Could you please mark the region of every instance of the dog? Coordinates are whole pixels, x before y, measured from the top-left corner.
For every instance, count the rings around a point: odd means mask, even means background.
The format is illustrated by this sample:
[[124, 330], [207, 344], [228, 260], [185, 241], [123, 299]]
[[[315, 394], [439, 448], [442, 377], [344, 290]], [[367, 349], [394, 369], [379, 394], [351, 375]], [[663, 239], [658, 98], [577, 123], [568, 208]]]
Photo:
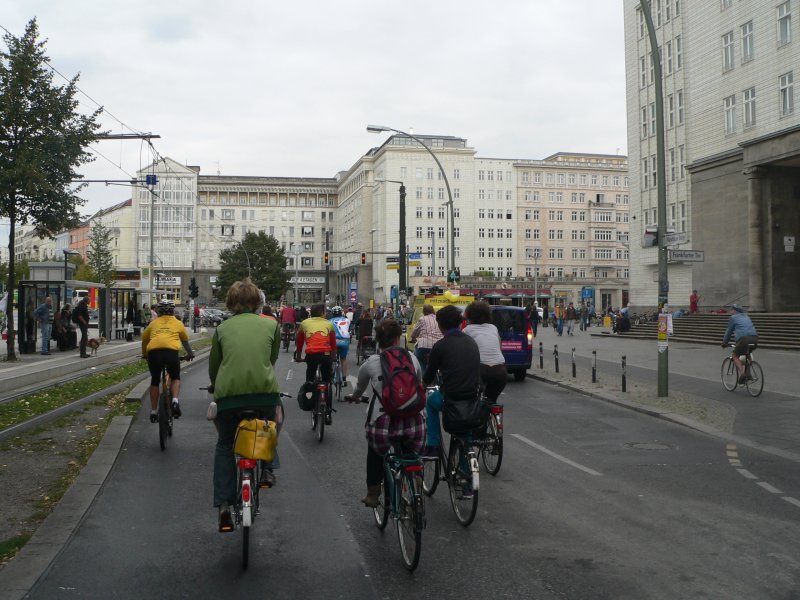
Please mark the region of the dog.
[[91, 355], [96, 355], [98, 350], [99, 346], [107, 340], [102, 336], [100, 336], [96, 338], [90, 338], [87, 342], [88, 347], [91, 349]]

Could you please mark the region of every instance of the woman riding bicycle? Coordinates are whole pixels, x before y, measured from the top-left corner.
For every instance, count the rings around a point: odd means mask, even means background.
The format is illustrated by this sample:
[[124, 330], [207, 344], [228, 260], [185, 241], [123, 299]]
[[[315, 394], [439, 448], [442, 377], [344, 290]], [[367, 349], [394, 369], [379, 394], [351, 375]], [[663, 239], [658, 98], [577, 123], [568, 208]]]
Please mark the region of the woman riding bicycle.
[[500, 344], [500, 338], [497, 328], [492, 322], [490, 305], [482, 301], [476, 301], [469, 304], [464, 312], [469, 324], [464, 328], [463, 332], [471, 337], [477, 343], [480, 353], [480, 377], [487, 399], [490, 403], [496, 403], [507, 382], [507, 372]]
[[[357, 386], [352, 395], [345, 398], [348, 402], [358, 402], [371, 385], [373, 399], [368, 407], [366, 427], [368, 440], [368, 446], [366, 466], [367, 494], [361, 501], [368, 507], [374, 508], [380, 504], [381, 483], [383, 479], [383, 457], [389, 449], [390, 438], [400, 434], [407, 439], [406, 448], [419, 453], [425, 443], [425, 423], [422, 413], [402, 419], [391, 419], [381, 408], [380, 401], [376, 399], [381, 397], [383, 388], [381, 360], [379, 354], [374, 354], [365, 361], [359, 369]], [[375, 337], [381, 350], [399, 346], [403, 328], [394, 319], [387, 319], [375, 328]], [[422, 382], [422, 372], [417, 358], [409, 353], [415, 368], [418, 380]]]
[[[278, 357], [280, 346], [278, 323], [272, 319], [260, 318], [259, 309], [263, 303], [263, 296], [257, 287], [248, 279], [234, 283], [228, 291], [226, 306], [234, 315], [218, 326], [213, 337], [209, 363], [209, 375], [218, 409], [216, 420], [218, 435], [214, 460], [214, 506], [219, 507], [219, 531], [231, 531], [233, 527], [231, 508], [236, 499], [236, 467], [233, 449], [235, 434], [241, 410], [254, 410], [261, 418], [277, 421], [280, 430], [283, 414], [274, 365]], [[273, 463], [265, 463], [259, 480], [268, 487], [275, 485], [275, 477], [271, 469], [279, 467], [276, 453]]]

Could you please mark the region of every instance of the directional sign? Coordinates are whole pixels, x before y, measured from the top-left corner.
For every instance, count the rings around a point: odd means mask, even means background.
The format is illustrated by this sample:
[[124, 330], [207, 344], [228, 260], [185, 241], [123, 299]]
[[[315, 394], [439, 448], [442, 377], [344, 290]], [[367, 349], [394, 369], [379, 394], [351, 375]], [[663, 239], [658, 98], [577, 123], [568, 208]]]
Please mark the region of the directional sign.
[[421, 258], [421, 253], [409, 253], [408, 255], [408, 259], [411, 260], [420, 260]]
[[410, 260], [408, 264], [409, 264], [409, 267], [421, 267], [421, 261], [419, 260]]
[[398, 263], [399, 261], [399, 257], [397, 256], [387, 256], [385, 257], [386, 263]]
[[676, 233], [667, 233], [665, 236], [665, 245], [668, 246], [678, 245], [688, 243], [689, 237], [687, 232], [678, 232]]
[[704, 262], [704, 251], [698, 250], [668, 250], [668, 260], [672, 261], [695, 262]]
[[391, 270], [399, 270], [399, 264], [397, 263], [390, 263], [386, 265], [386, 269]]

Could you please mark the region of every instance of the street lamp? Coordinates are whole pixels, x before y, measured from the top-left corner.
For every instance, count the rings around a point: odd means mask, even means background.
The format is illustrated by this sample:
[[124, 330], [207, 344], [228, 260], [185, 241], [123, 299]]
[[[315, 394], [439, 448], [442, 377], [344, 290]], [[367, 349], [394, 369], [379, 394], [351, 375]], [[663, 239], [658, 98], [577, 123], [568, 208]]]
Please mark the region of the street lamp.
[[406, 212], [405, 207], [406, 193], [406, 189], [402, 181], [375, 178], [377, 183], [388, 182], [399, 184], [400, 201], [399, 210], [400, 214], [399, 223], [399, 239], [398, 272], [398, 300], [401, 293], [405, 293], [407, 287], [406, 234]]
[[64, 276], [65, 282], [68, 278], [68, 272], [67, 267], [68, 255], [76, 255], [80, 254], [77, 250], [66, 248], [62, 250], [64, 254]]
[[454, 215], [454, 209], [453, 200], [448, 178], [444, 169], [441, 163], [431, 148], [414, 135], [390, 127], [377, 125], [367, 125], [367, 131], [371, 133], [392, 132], [405, 136], [414, 140], [429, 152], [434, 159], [442, 174], [446, 187], [448, 196], [449, 214], [451, 227], [450, 236], [450, 250], [448, 258], [449, 262], [447, 269], [448, 274], [455, 266], [455, 238]]
[[292, 244], [291, 251], [294, 256], [295, 270], [294, 300], [294, 305], [299, 306], [298, 286], [299, 282], [299, 265], [300, 255], [302, 252], [302, 247], [297, 244]]

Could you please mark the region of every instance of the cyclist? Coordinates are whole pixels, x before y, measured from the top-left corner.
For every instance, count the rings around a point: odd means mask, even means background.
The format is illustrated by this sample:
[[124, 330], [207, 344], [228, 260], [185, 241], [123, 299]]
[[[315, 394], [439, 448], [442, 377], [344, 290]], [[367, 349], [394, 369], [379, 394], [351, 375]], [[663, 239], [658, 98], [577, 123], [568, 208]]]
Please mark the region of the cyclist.
[[496, 403], [507, 382], [507, 372], [504, 357], [502, 353], [499, 334], [496, 326], [492, 322], [490, 305], [483, 301], [476, 301], [469, 304], [464, 312], [469, 324], [464, 328], [463, 332], [472, 338], [477, 343], [480, 353], [480, 376], [487, 399], [491, 403]]
[[[344, 399], [349, 402], [358, 402], [370, 385], [372, 390], [372, 399], [367, 410], [366, 428], [368, 437], [368, 446], [366, 466], [367, 494], [361, 501], [368, 507], [377, 507], [380, 502], [381, 483], [383, 479], [383, 457], [389, 449], [391, 436], [403, 434], [408, 440], [405, 446], [417, 453], [425, 445], [425, 423], [421, 412], [415, 416], [402, 419], [391, 419], [382, 411], [379, 399], [376, 407], [375, 398], [381, 398], [383, 389], [383, 380], [380, 356], [374, 353], [361, 366], [358, 373], [358, 382], [352, 395]], [[387, 319], [375, 328], [375, 335], [380, 350], [399, 346], [402, 329], [398, 321]], [[416, 370], [416, 376], [421, 380], [422, 373], [419, 362], [413, 354], [409, 354]]]
[[158, 405], [159, 387], [162, 367], [166, 366], [170, 381], [173, 416], [178, 419], [181, 415], [179, 400], [180, 384], [180, 367], [179, 350], [182, 344], [187, 353], [188, 360], [192, 360], [194, 356], [188, 340], [188, 334], [182, 322], [174, 317], [174, 303], [164, 298], [156, 305], [155, 309], [158, 316], [148, 325], [142, 334], [142, 354], [147, 359], [151, 377], [151, 384], [149, 390], [151, 406], [150, 420], [153, 424], [158, 422]]
[[[306, 347], [306, 383], [313, 382], [318, 366], [321, 371], [323, 381], [330, 382], [332, 377], [332, 355], [336, 348], [336, 336], [332, 323], [323, 316], [325, 312], [325, 305], [320, 303], [311, 306], [310, 317], [302, 321], [299, 328], [296, 341], [295, 361], [300, 362], [304, 343]], [[326, 424], [331, 424], [331, 407], [329, 403], [326, 418]]]
[[339, 306], [334, 306], [331, 310], [331, 316], [330, 320], [334, 328], [336, 340], [336, 346], [340, 361], [343, 379], [342, 387], [347, 387], [347, 364], [346, 359], [349, 351], [351, 335], [349, 330], [351, 322], [347, 317], [343, 315], [343, 309]]
[[426, 406], [427, 414], [427, 444], [425, 455], [434, 458], [438, 456], [441, 435], [439, 415], [444, 401], [451, 400], [455, 401], [475, 399], [480, 381], [480, 350], [475, 341], [461, 330], [462, 314], [455, 305], [447, 305], [436, 312], [436, 321], [444, 337], [435, 343], [429, 356], [423, 380], [426, 386], [432, 385], [439, 371], [442, 379], [441, 394], [430, 395]]
[[[278, 357], [280, 346], [277, 321], [267, 318], [260, 318], [259, 311], [262, 302], [259, 290], [248, 278], [234, 283], [228, 291], [226, 306], [234, 314], [218, 326], [214, 334], [209, 359], [209, 375], [218, 409], [215, 421], [218, 429], [218, 438], [215, 450], [213, 486], [214, 490], [214, 506], [219, 507], [219, 531], [232, 531], [233, 525], [230, 506], [236, 499], [236, 467], [233, 449], [235, 435], [241, 409], [255, 410], [261, 418], [276, 420], [279, 430], [283, 419], [282, 405], [274, 365]], [[276, 453], [273, 463], [263, 463], [260, 481], [267, 487], [275, 486], [276, 481], [273, 469], [279, 467]]]
[[743, 308], [738, 304], [731, 304], [731, 314], [727, 328], [723, 338], [722, 347], [726, 347], [732, 336], [735, 340], [735, 346], [732, 353], [732, 358], [737, 367], [739, 375], [739, 383], [744, 384], [746, 379], [745, 368], [739, 356], [746, 354], [748, 350], [748, 345], [753, 345], [755, 350], [758, 342], [758, 335], [756, 329], [751, 320], [745, 313]]
[[434, 344], [443, 337], [437, 323], [433, 306], [429, 304], [425, 304], [422, 309], [423, 315], [417, 322], [411, 334], [411, 340], [415, 345], [414, 352], [424, 369], [426, 368], [428, 357]]
[[297, 317], [295, 309], [292, 306], [288, 305], [281, 310], [280, 317], [280, 322], [282, 327], [282, 331], [287, 335], [291, 335], [291, 333], [296, 327]]

